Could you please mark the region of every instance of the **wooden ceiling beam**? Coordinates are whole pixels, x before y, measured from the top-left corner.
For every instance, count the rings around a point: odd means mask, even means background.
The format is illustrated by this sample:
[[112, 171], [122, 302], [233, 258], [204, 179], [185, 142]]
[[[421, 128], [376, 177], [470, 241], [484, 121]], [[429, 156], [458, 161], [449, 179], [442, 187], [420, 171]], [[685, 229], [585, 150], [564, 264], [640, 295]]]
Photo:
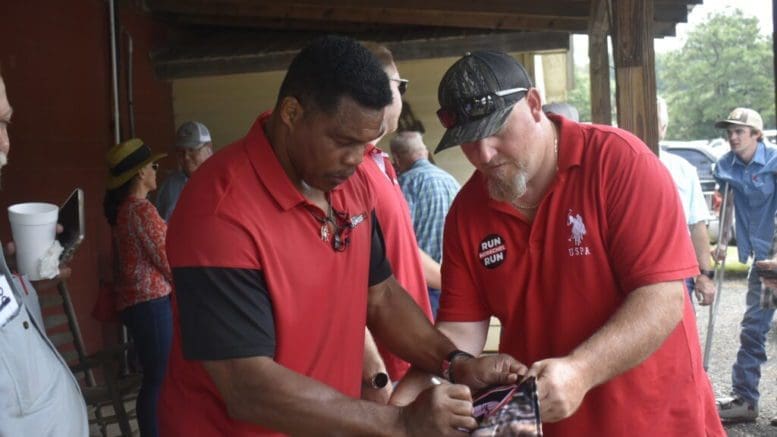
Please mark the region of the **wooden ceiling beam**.
[[[543, 52], [568, 50], [570, 46], [570, 34], [557, 32], [515, 32], [511, 33], [490, 33], [432, 38], [404, 39], [400, 41], [380, 41], [392, 50], [394, 57], [398, 60], [427, 59], [463, 55], [464, 51], [485, 50], [495, 50], [511, 52]], [[210, 50], [206, 53], [189, 50], [184, 47], [170, 49], [152, 56], [157, 76], [167, 80], [189, 77], [284, 70], [299, 50], [287, 48], [274, 50], [262, 50], [262, 45], [258, 41], [256, 52], [234, 55], [229, 41], [221, 41], [222, 50]], [[199, 53], [197, 57], [184, 55], [186, 53]], [[241, 38], [241, 44], [246, 41]], [[305, 42], [299, 42], [301, 47]]]
[[[348, 23], [406, 25], [504, 30], [559, 31], [586, 33], [588, 28], [588, 1], [567, 1], [562, 3], [498, 1], [486, 2], [427, 0], [421, 2], [402, 0], [342, 1], [336, 2], [320, 0], [288, 1], [281, 3], [276, 1], [214, 0], [206, 2], [198, 0], [148, 0], [152, 9], [158, 12], [188, 16], [190, 20], [202, 22], [208, 19], [228, 25], [229, 17], [234, 17], [235, 25], [249, 25], [291, 29], [300, 28], [293, 23], [300, 20], [305, 28], [311, 28], [310, 23], [320, 22], [327, 26], [331, 23]], [[658, 22], [684, 21], [687, 17], [687, 8], [669, 6], [656, 18]], [[558, 5], [567, 5], [567, 10], [563, 9]]]

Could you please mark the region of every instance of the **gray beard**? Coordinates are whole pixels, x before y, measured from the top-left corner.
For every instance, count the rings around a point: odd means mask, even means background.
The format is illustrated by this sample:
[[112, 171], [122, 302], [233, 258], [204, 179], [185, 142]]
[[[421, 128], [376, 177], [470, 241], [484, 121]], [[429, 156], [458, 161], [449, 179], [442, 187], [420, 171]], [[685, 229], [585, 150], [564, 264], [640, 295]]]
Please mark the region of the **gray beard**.
[[509, 180], [504, 180], [496, 178], [489, 178], [487, 184], [490, 197], [498, 201], [513, 203], [525, 194], [527, 189], [527, 180], [525, 171], [523, 169], [519, 169], [517, 173]]

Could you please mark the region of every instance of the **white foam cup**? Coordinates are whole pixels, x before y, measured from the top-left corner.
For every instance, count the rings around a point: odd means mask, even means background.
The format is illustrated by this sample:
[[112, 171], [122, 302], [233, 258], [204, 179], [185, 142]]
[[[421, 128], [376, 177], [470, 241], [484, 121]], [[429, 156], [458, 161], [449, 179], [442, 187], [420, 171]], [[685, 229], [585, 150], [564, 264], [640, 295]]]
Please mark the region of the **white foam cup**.
[[59, 209], [57, 205], [46, 203], [32, 202], [12, 205], [8, 208], [9, 219], [16, 250], [16, 259], [19, 272], [26, 275], [32, 280], [41, 280], [40, 274], [40, 259], [53, 243], [56, 236], [56, 226]]

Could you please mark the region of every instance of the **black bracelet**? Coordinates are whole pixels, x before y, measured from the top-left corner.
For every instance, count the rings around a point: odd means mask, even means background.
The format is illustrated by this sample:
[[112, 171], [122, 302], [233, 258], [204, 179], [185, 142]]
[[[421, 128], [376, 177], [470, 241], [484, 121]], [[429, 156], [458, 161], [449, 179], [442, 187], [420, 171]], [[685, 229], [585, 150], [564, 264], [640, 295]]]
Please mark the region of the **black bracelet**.
[[713, 270], [708, 270], [700, 269], [700, 275], [703, 275], [709, 278], [710, 279], [714, 279], [715, 273]]
[[456, 349], [449, 353], [442, 365], [442, 376], [446, 379], [452, 383], [455, 383], [455, 379], [453, 371], [453, 365], [456, 359], [463, 357], [475, 358], [474, 356], [464, 351]]

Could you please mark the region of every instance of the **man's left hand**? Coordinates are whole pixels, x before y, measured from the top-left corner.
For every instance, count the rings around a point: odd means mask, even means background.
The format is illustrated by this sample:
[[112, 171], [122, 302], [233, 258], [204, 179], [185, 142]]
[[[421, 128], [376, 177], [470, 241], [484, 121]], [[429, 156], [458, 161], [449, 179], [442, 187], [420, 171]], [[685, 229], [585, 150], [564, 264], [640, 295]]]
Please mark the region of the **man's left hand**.
[[[72, 275], [72, 269], [65, 264], [60, 264], [58, 275], [54, 278], [35, 281], [30, 281], [37, 291], [43, 291], [54, 287], [62, 280], [67, 279]], [[12, 241], [5, 243], [4, 251], [5, 257], [11, 269], [15, 270], [16, 261], [15, 254], [15, 243]], [[56, 233], [59, 234], [63, 232], [63, 228], [61, 224], [56, 224]]]
[[507, 354], [497, 354], [495, 355], [486, 355], [475, 358], [459, 358], [452, 362], [452, 372], [456, 383], [466, 385], [475, 391], [493, 385], [515, 384], [519, 378], [526, 374], [528, 370], [526, 366]]
[[702, 274], [695, 278], [694, 293], [700, 306], [705, 306], [712, 304], [715, 298], [716, 290], [713, 280]]
[[535, 362], [528, 371], [527, 376], [532, 376], [536, 378], [541, 417], [543, 422], [556, 422], [572, 415], [579, 407], [585, 395], [590, 388], [583, 371], [568, 358], [553, 358]]

